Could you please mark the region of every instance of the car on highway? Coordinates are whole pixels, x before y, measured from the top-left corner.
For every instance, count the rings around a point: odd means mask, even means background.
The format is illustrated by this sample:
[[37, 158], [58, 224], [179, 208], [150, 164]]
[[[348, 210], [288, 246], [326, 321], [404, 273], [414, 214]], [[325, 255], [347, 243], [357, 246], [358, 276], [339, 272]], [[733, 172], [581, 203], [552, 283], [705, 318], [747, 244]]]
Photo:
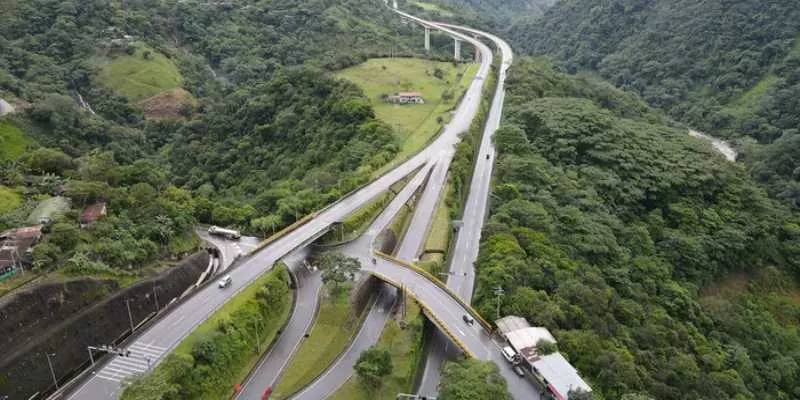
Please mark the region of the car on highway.
[[219, 280], [218, 284], [219, 288], [224, 288], [231, 285], [232, 283], [232, 277], [229, 275], [227, 275], [225, 276]]
[[469, 325], [473, 325], [474, 323], [474, 318], [466, 314], [462, 316], [463, 321]]
[[507, 346], [502, 349], [502, 353], [505, 359], [510, 363], [517, 363], [519, 359], [518, 355], [514, 349], [510, 346]]
[[521, 377], [525, 377], [525, 373], [521, 366], [519, 365], [515, 365], [513, 368], [514, 372]]
[[490, 159], [490, 155], [488, 154], [486, 154], [486, 159], [489, 160]]

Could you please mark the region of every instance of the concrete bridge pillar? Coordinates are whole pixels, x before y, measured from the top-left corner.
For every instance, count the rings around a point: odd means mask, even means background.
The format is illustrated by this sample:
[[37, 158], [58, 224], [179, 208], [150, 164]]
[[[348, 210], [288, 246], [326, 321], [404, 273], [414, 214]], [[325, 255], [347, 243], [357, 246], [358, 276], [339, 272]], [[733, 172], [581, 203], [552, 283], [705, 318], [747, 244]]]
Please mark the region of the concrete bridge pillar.
[[459, 39], [454, 39], [454, 59], [458, 62], [461, 58], [461, 43]]
[[430, 51], [431, 46], [430, 43], [430, 28], [427, 26], [425, 26], [425, 49], [426, 51]]
[[476, 45], [475, 49], [474, 58], [474, 62], [480, 62], [480, 51], [478, 47]]

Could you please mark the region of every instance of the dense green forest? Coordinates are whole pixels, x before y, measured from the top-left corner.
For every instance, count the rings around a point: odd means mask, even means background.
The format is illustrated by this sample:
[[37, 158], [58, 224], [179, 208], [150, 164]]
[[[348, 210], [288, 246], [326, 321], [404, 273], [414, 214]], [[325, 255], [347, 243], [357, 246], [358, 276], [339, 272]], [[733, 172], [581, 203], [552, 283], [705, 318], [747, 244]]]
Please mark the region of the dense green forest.
[[[0, 154], [0, 189], [19, 206], [0, 212], [0, 230], [23, 225], [32, 208], [62, 187], [73, 209], [55, 222], [54, 231], [35, 252], [36, 266], [48, 267], [73, 261], [76, 269], [135, 268], [168, 254], [178, 254], [192, 247], [188, 234], [198, 222], [238, 227], [255, 234], [273, 231], [320, 207], [365, 181], [375, 169], [392, 159], [398, 149], [390, 127], [376, 120], [369, 102], [355, 85], [335, 79], [327, 73], [379, 55], [413, 55], [422, 48], [418, 34], [386, 9], [368, 0], [324, 1], [273, 0], [236, 2], [130, 0], [123, 2], [92, 1], [16, 0], [0, 2], [0, 97], [16, 105], [19, 111], [0, 122], [0, 139], [14, 154]], [[142, 105], [125, 94], [168, 92], [177, 83], [189, 102], [167, 105], [179, 111], [169, 118], [150, 118]], [[78, 214], [85, 205], [100, 200], [108, 202], [109, 218], [76, 236]], [[144, 66], [134, 75], [123, 75], [107, 66], [134, 63]], [[434, 49], [433, 57], [448, 54], [446, 49]], [[165, 83], [159, 75], [178, 75]]]
[[637, 92], [652, 105], [662, 108], [674, 118], [708, 133], [733, 139], [742, 152], [741, 160], [747, 163], [751, 174], [768, 189], [771, 195], [781, 197], [800, 206], [800, 193], [798, 189], [800, 148], [798, 109], [800, 105], [800, 10], [794, 2], [775, 0], [722, 0], [698, 1], [620, 0], [601, 2], [586, 0], [564, 0], [557, 3], [542, 16], [519, 19], [508, 29], [508, 37], [517, 49], [532, 54], [553, 56], [567, 72], [592, 71], [621, 88]]
[[636, 97], [593, 79], [560, 74], [547, 62], [523, 58], [515, 62], [507, 82], [506, 119], [494, 138], [499, 150], [491, 216], [483, 232], [475, 303], [484, 315], [494, 315], [497, 299], [493, 290], [499, 286], [505, 289], [501, 313], [519, 315], [554, 331], [560, 349], [594, 388], [597, 398], [614, 399], [640, 394], [660, 399], [787, 399], [800, 397], [800, 303], [798, 299], [800, 228], [794, 215], [755, 184], [741, 165], [729, 162], [713, 151], [708, 143], [691, 138]]

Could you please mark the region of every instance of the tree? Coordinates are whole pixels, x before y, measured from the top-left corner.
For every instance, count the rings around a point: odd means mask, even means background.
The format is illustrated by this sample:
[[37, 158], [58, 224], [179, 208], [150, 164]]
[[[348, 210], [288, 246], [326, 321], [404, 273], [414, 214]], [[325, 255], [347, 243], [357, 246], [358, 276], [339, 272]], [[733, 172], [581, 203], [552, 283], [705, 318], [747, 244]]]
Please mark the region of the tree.
[[273, 214], [270, 214], [263, 217], [256, 218], [250, 221], [251, 227], [261, 233], [263, 237], [267, 237], [267, 232], [270, 231], [274, 235], [276, 227], [280, 226], [282, 222], [281, 218], [277, 215]]
[[557, 352], [558, 350], [556, 343], [545, 339], [540, 339], [536, 344], [537, 353], [541, 355], [548, 355]]
[[374, 388], [381, 386], [384, 377], [392, 373], [393, 368], [391, 354], [386, 350], [381, 350], [373, 346], [361, 353], [354, 367], [354, 369], [363, 382], [370, 387]]
[[511, 396], [507, 389], [506, 381], [500, 374], [496, 364], [473, 359], [469, 359], [457, 362], [445, 362], [442, 371], [442, 379], [440, 385], [439, 400], [512, 400]]
[[323, 282], [334, 281], [334, 292], [338, 292], [340, 284], [354, 279], [361, 268], [361, 265], [358, 259], [337, 252], [335, 253], [332, 252], [323, 254], [319, 263], [319, 267], [322, 271], [322, 276]]
[[63, 175], [65, 170], [73, 168], [73, 161], [69, 156], [58, 150], [46, 148], [39, 148], [31, 153], [28, 158], [28, 164], [33, 171], [41, 173], [48, 173], [60, 175]]

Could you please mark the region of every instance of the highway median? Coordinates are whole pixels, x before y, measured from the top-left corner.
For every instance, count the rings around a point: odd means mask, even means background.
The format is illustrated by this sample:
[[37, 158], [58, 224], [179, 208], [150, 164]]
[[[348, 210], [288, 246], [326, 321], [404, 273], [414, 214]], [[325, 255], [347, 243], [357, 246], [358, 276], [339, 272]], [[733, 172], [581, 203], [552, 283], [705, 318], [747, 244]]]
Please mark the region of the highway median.
[[282, 265], [263, 275], [239, 293], [192, 332], [150, 374], [133, 379], [122, 394], [121, 400], [148, 400], [170, 394], [177, 395], [183, 398], [224, 398], [231, 395], [264, 353], [268, 350], [289, 317], [293, 296], [287, 269]]

